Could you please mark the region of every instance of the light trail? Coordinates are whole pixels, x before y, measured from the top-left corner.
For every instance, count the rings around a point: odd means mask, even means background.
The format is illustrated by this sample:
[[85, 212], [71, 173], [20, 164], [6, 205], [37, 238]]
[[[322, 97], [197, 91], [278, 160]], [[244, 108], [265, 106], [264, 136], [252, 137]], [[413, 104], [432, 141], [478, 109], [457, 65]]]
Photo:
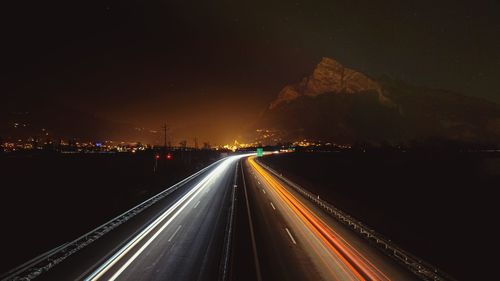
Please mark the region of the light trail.
[[[223, 161], [211, 172], [193, 187], [183, 196], [142, 231], [138, 235], [133, 238], [110, 258], [100, 266], [91, 274], [84, 279], [86, 281], [95, 281], [100, 279], [104, 275], [118, 262], [128, 254], [132, 252], [143, 239], [152, 233], [152, 236], [117, 270], [109, 280], [115, 280], [161, 233], [189, 204], [195, 198], [210, 185], [211, 182], [221, 175], [225, 173], [228, 167], [235, 161], [247, 155], [240, 155], [236, 156], [230, 156]], [[159, 227], [161, 227], [155, 231], [154, 230]], [[176, 232], [181, 228], [179, 227]]]
[[254, 157], [250, 157], [248, 161], [253, 168], [263, 177], [276, 192], [279, 196], [301, 220], [307, 228], [318, 237], [329, 250], [337, 256], [352, 273], [356, 277], [361, 280], [391, 280], [364, 257], [343, 239], [340, 236], [303, 204], [284, 187], [259, 165], [255, 162]]

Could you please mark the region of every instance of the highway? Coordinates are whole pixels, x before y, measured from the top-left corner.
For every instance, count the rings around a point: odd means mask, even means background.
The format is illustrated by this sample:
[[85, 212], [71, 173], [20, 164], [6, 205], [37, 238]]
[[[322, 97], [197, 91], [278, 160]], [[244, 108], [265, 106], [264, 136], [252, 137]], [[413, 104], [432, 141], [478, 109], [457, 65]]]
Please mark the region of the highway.
[[247, 155], [228, 156], [187, 179], [174, 192], [132, 219], [88, 246], [78, 251], [64, 262], [41, 275], [37, 280], [83, 280], [87, 281], [114, 280], [308, 280], [417, 280], [414, 275], [290, 188], [255, 161], [255, 157]]
[[236, 167], [240, 156], [232, 156], [223, 161], [199, 182], [189, 188], [189, 191], [123, 247], [115, 253], [84, 279], [88, 281], [103, 280], [213, 280], [218, 279], [221, 259], [216, 257], [224, 257], [223, 248], [228, 215], [222, 207], [230, 203], [231, 189], [234, 183]]
[[[87, 281], [108, 280], [219, 280], [228, 274], [230, 253], [229, 248], [234, 218], [235, 186], [240, 159], [247, 155], [233, 155], [218, 161], [206, 168], [164, 191], [168, 195], [158, 199], [155, 203], [121, 224], [117, 228], [75, 252], [56, 266], [50, 265], [50, 270], [32, 275], [27, 280], [35, 276], [37, 280], [83, 280]], [[27, 268], [3, 280], [18, 280], [23, 272], [30, 273], [32, 269]], [[50, 261], [67, 253], [64, 249], [59, 251]]]
[[256, 246], [253, 252], [260, 274], [256, 279], [265, 280], [417, 280], [412, 274], [397, 263], [383, 254], [357, 235], [321, 211], [267, 171], [255, 161], [255, 157], [250, 157], [241, 168], [245, 181], [252, 223]]

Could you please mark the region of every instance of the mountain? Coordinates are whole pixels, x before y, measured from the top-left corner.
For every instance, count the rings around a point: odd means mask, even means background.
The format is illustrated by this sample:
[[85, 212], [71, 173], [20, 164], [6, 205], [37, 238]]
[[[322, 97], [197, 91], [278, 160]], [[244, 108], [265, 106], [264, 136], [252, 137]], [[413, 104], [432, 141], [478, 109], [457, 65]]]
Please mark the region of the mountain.
[[292, 141], [303, 139], [310, 139], [345, 143], [364, 142], [379, 143], [383, 142], [396, 143], [436, 138], [446, 140], [486, 143], [500, 143], [500, 106], [494, 103], [448, 91], [415, 86], [385, 77], [376, 79], [355, 70], [346, 67], [331, 58], [323, 58], [310, 75], [297, 83], [285, 86], [259, 119], [255, 128], [260, 132], [273, 132], [275, 140]]
[[305, 77], [300, 83], [292, 85], [286, 85], [279, 94], [277, 99], [269, 105], [271, 110], [283, 103], [288, 103], [302, 96], [315, 97], [327, 93], [343, 93], [350, 94], [364, 92], [371, 92], [376, 93], [380, 102], [387, 105], [393, 105], [383, 93], [383, 89], [381, 85], [364, 74], [349, 68], [345, 67], [336, 61], [325, 57], [320, 62], [309, 77]]

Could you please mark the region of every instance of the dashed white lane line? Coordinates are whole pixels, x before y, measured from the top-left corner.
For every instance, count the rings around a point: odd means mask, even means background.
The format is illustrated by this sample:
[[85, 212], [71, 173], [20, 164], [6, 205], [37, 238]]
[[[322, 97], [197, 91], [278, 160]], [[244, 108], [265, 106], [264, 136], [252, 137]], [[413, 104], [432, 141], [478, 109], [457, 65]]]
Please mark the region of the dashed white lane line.
[[270, 204], [274, 211], [275, 209], [276, 211], [276, 209], [273, 203], [271, 201]]
[[266, 193], [266, 192], [263, 188], [262, 190], [265, 195]]
[[285, 228], [285, 229], [289, 236], [293, 244], [296, 244], [296, 242], [291, 233], [288, 229], [289, 228]]
[[176, 230], [168, 240], [168, 242], [172, 242], [171, 241], [175, 236], [178, 232], [182, 226], [183, 225], [179, 225]]
[[197, 207], [199, 205], [200, 201], [199, 201], [194, 205], [193, 209]]

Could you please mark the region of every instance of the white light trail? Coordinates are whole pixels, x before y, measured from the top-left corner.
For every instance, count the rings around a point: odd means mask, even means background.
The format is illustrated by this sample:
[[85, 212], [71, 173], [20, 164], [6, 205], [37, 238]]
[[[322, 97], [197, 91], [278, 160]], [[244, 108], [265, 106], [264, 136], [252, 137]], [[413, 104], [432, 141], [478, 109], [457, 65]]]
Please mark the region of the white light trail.
[[225, 173], [230, 164], [239, 159], [248, 155], [229, 156], [223, 161], [211, 172], [206, 176], [187, 193], [149, 225], [140, 233], [132, 239], [123, 247], [85, 279], [85, 281], [94, 281], [100, 278], [139, 243], [159, 225], [171, 214], [176, 211], [153, 235], [141, 248], [134, 253], [134, 255], [108, 280], [115, 280], [144, 250], [186, 207], [189, 203], [215, 179]]

